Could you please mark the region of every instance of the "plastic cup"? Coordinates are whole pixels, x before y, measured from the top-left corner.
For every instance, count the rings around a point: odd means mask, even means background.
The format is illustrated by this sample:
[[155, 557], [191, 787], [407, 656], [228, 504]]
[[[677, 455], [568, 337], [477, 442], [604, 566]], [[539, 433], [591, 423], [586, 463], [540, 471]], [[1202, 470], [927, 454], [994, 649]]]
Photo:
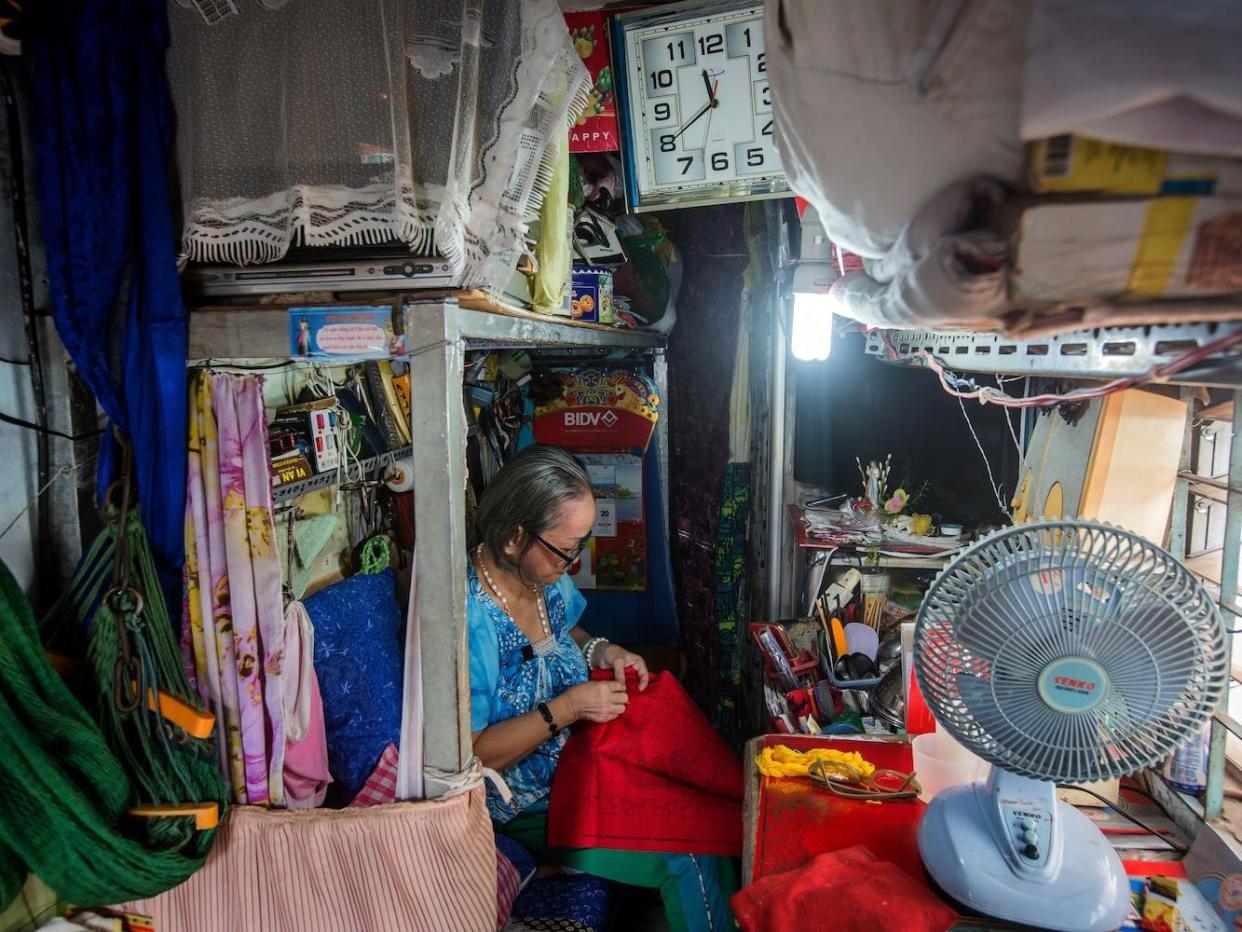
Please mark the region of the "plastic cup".
[[[913, 765], [922, 790], [919, 798], [926, 803], [942, 790], [952, 786], [976, 782], [984, 778], [987, 770], [987, 762], [963, 748], [950, 737], [938, 732], [916, 735], [912, 742]], [[946, 739], [945, 747], [941, 745], [941, 738]]]

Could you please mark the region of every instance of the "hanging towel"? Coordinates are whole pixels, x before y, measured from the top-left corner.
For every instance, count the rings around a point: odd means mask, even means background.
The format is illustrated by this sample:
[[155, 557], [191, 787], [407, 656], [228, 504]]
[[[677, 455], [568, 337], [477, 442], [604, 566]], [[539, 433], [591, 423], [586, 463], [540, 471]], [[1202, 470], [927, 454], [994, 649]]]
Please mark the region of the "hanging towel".
[[313, 664], [314, 636], [313, 625], [303, 605], [295, 600], [286, 607], [286, 636], [284, 716], [286, 750], [283, 770], [286, 802], [288, 808], [312, 808], [321, 806], [332, 778], [329, 771], [323, 705]]
[[[651, 676], [647, 690], [638, 692], [636, 675], [627, 670], [628, 706], [623, 715], [608, 724], [578, 724], [561, 754], [552, 785], [548, 825], [548, 844], [553, 847], [594, 847], [670, 853], [740, 856], [741, 846], [743, 777], [740, 762], [714, 731], [707, 719], [674, 678], [665, 672]], [[592, 679], [611, 679], [611, 671], [593, 671]]]

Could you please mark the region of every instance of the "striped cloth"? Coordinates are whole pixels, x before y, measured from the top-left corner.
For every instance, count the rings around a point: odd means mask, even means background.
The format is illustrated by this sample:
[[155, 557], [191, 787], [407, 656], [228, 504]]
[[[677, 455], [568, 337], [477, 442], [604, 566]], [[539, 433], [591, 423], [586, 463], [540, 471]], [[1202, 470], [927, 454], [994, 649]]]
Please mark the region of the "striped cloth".
[[427, 930], [433, 932], [479, 932], [493, 928], [497, 917], [497, 860], [483, 786], [457, 797], [429, 802], [403, 802], [379, 807], [282, 811], [237, 806], [227, 815], [204, 867], [177, 888], [158, 897], [126, 904], [126, 910], [152, 916], [159, 932], [374, 932], [378, 930]]
[[[356, 797], [350, 803], [350, 807], [375, 806], [385, 805], [395, 801], [399, 752], [395, 744], [390, 743], [381, 756], [376, 768]], [[496, 855], [497, 906], [496, 928], [501, 929], [508, 922], [514, 903], [523, 886], [523, 880], [513, 862], [497, 848]]]

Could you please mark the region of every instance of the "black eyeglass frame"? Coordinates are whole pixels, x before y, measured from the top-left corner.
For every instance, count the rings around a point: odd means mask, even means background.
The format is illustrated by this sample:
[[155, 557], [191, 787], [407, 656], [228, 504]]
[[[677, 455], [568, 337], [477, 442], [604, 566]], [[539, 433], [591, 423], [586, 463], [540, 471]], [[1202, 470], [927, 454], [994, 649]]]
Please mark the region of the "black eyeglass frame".
[[566, 552], [553, 545], [536, 533], [528, 530], [528, 534], [548, 551], [562, 561], [567, 568], [577, 561], [590, 542], [592, 536], [589, 532], [579, 543], [572, 554]]

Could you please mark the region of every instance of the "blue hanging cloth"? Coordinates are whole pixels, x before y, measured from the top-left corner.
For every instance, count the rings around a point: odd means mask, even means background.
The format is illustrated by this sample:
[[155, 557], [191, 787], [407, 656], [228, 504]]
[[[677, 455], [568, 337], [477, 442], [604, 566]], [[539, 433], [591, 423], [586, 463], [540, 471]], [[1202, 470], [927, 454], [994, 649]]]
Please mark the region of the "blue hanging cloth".
[[[37, 164], [38, 203], [45, 244], [52, 311], [60, 339], [113, 425], [132, 441], [139, 503], [173, 618], [179, 618], [186, 463], [186, 367], [188, 328], [177, 276], [169, 170], [173, 149], [173, 114], [163, 59], [170, 40], [164, 0], [60, 0], [30, 6], [32, 20], [24, 48], [32, 87], [31, 132]], [[115, 444], [108, 438], [102, 445], [98, 480], [102, 491], [117, 477], [119, 461]]]

